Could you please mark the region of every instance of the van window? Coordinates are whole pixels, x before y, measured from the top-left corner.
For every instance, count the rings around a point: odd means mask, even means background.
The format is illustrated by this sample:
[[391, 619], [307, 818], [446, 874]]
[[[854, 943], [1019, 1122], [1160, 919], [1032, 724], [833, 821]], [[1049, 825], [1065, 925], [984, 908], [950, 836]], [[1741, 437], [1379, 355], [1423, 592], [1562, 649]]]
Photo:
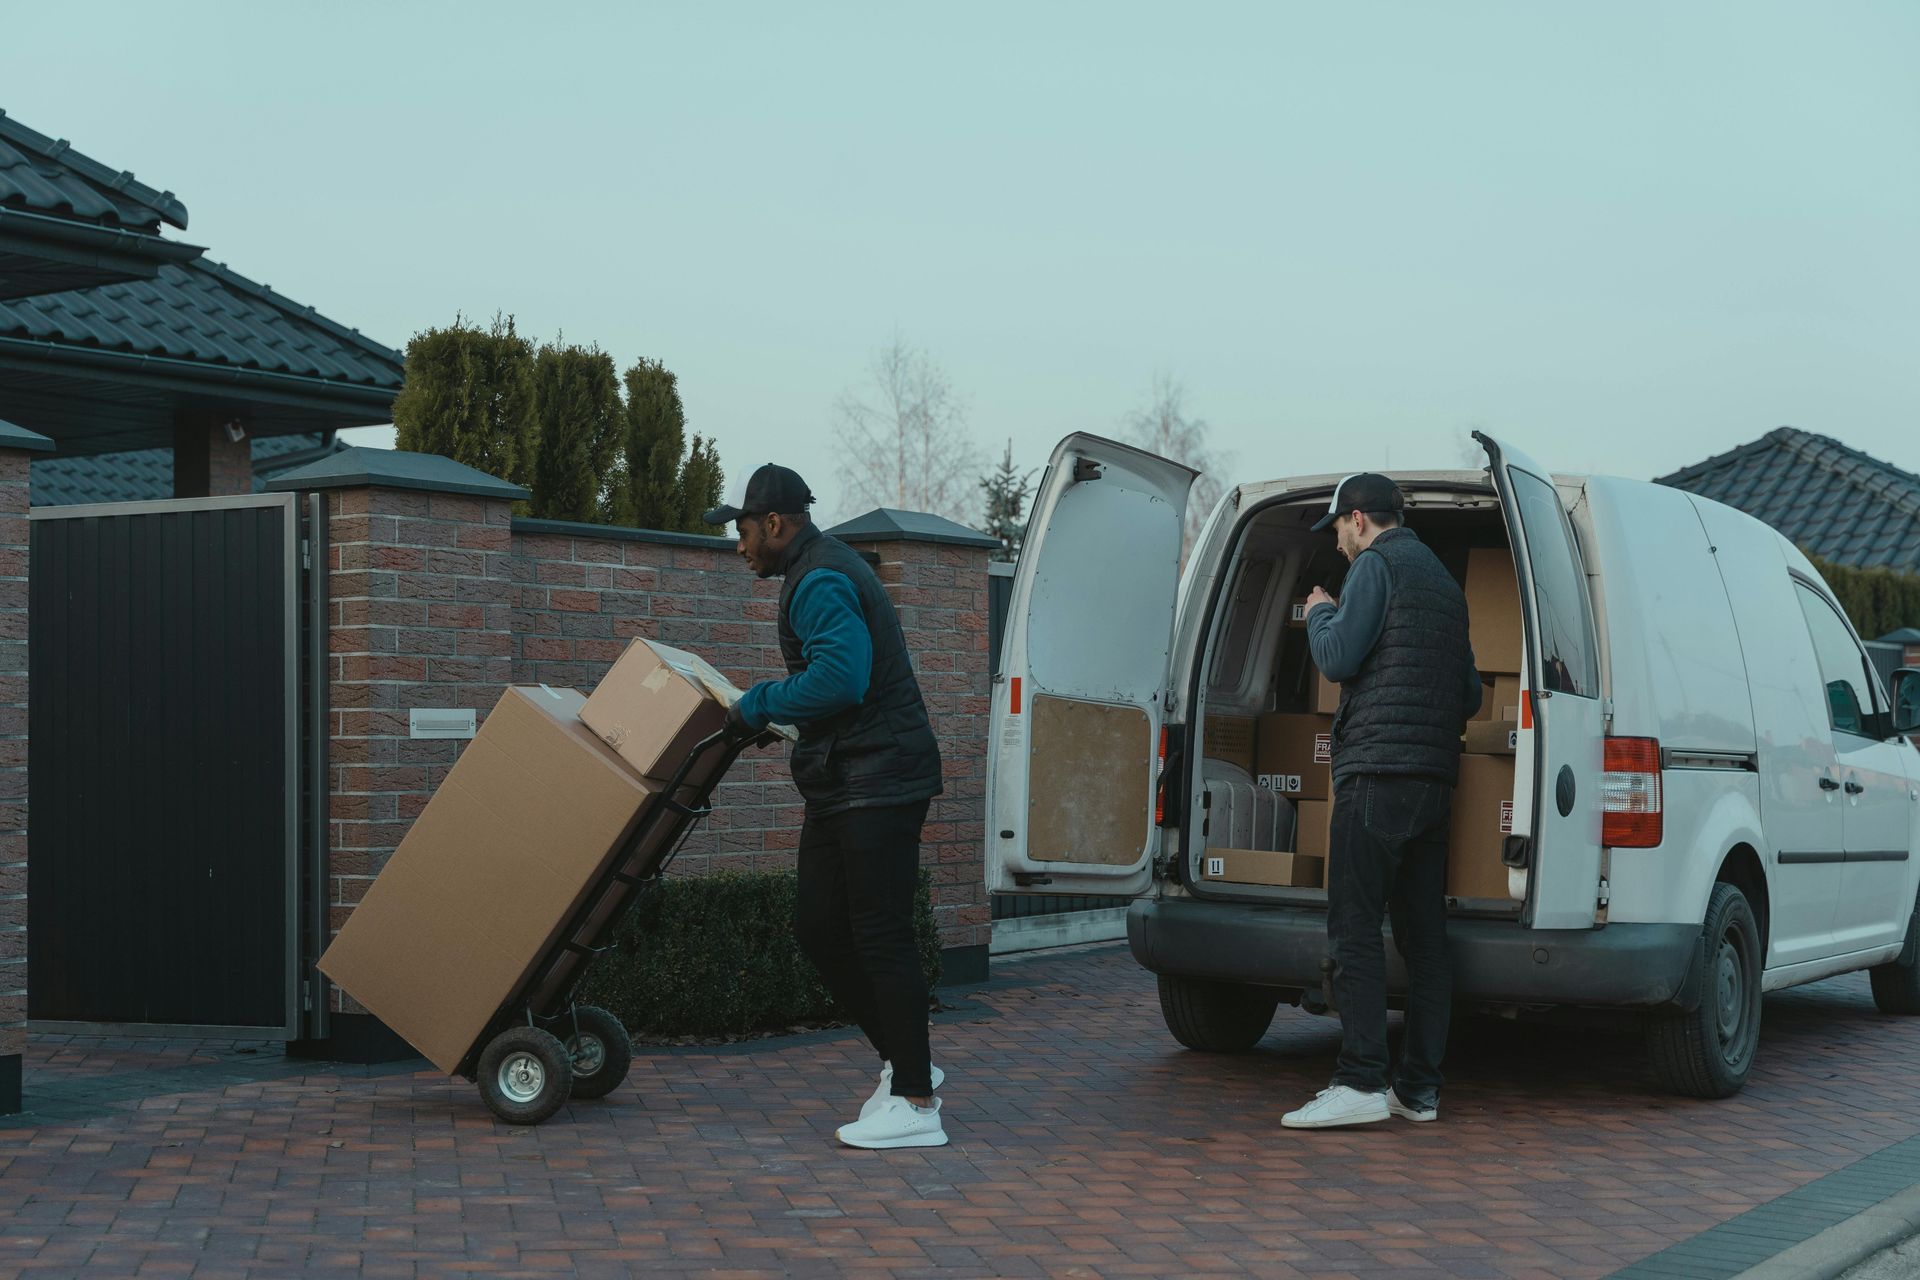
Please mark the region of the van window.
[[1871, 714], [1875, 707], [1867, 675], [1867, 658], [1835, 608], [1814, 590], [1796, 581], [1796, 593], [1811, 636], [1826, 694], [1831, 726], [1836, 731], [1872, 738]]
[[1595, 640], [1584, 572], [1578, 561], [1570, 525], [1553, 486], [1525, 472], [1512, 471], [1511, 476], [1536, 597], [1543, 664], [1539, 677], [1545, 689], [1587, 697], [1598, 697], [1599, 691]]

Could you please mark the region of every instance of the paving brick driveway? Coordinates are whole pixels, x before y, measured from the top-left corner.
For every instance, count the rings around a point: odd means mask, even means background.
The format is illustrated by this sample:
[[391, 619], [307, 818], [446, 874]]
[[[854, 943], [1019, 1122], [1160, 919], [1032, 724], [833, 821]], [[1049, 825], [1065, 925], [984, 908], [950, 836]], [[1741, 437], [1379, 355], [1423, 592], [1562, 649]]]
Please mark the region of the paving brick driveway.
[[926, 1152], [848, 1153], [830, 1140], [871, 1080], [864, 1050], [848, 1039], [641, 1056], [627, 1088], [531, 1130], [495, 1124], [469, 1085], [413, 1070], [318, 1069], [233, 1045], [37, 1040], [27, 1086], [42, 1111], [0, 1126], [0, 1274], [247, 1276], [629, 1275], [695, 1271], [745, 1275], [1169, 1275], [1597, 1277], [1913, 1134], [1920, 1128], [1920, 1023], [1879, 1017], [1859, 976], [1768, 998], [1760, 1068], [1746, 1093], [1727, 1103], [1696, 1103], [1661, 1096], [1642, 1069], [1636, 1041], [1602, 1034], [1472, 1021], [1458, 1030], [1441, 1124], [1313, 1134], [1282, 1131], [1278, 1117], [1326, 1081], [1336, 1046], [1335, 1023], [1284, 1010], [1257, 1053], [1224, 1059], [1180, 1051], [1161, 1026], [1152, 980], [1116, 947], [995, 966], [995, 982], [935, 1028], [953, 1145]]

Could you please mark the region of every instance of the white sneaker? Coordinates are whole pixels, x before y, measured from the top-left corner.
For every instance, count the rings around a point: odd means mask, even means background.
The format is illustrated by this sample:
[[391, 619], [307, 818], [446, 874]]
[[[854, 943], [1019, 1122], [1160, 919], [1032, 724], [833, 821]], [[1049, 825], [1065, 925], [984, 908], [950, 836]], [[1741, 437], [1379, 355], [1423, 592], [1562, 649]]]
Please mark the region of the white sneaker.
[[[893, 1077], [893, 1068], [891, 1062], [885, 1062], [876, 1089], [862, 1105], [860, 1118], [865, 1119], [874, 1113], [886, 1099], [892, 1096], [891, 1088]], [[944, 1084], [945, 1072], [936, 1065], [931, 1067], [931, 1081], [933, 1090], [936, 1091]]]
[[1391, 1091], [1380, 1093], [1361, 1092], [1345, 1085], [1332, 1085], [1318, 1094], [1307, 1105], [1282, 1117], [1282, 1127], [1298, 1129], [1338, 1127], [1382, 1122], [1390, 1118], [1388, 1098]]
[[836, 1137], [844, 1145], [873, 1150], [944, 1146], [948, 1141], [940, 1117], [940, 1102], [937, 1098], [931, 1108], [922, 1109], [900, 1097], [889, 1096], [873, 1113], [837, 1130]]
[[1405, 1103], [1395, 1089], [1389, 1089], [1387, 1096], [1388, 1109], [1391, 1114], [1416, 1123], [1432, 1122], [1437, 1120], [1437, 1105], [1417, 1106]]

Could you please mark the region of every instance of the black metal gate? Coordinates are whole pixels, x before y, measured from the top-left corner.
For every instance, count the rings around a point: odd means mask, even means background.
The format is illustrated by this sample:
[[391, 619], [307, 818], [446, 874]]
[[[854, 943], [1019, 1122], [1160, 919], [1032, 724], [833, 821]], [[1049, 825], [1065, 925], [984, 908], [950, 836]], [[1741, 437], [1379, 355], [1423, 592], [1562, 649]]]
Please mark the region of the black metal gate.
[[302, 882], [303, 721], [301, 519], [295, 498], [285, 495], [34, 511], [31, 536], [29, 881], [30, 1019], [82, 1027], [294, 1038], [302, 1031], [302, 900], [314, 886]]

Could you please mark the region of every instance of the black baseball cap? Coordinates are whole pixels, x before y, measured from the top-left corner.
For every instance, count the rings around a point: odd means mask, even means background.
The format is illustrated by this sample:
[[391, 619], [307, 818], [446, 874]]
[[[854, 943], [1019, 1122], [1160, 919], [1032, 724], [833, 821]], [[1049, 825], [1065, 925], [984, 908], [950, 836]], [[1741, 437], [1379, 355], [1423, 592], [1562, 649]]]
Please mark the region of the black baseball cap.
[[1343, 479], [1337, 487], [1325, 515], [1311, 527], [1314, 532], [1323, 531], [1345, 516], [1356, 511], [1370, 513], [1399, 513], [1405, 509], [1404, 496], [1395, 483], [1386, 477], [1375, 473], [1356, 473]]
[[774, 464], [766, 464], [753, 469], [743, 485], [729, 496], [729, 503], [705, 512], [703, 520], [710, 525], [724, 526], [744, 516], [763, 516], [771, 513], [796, 514], [804, 512], [815, 500], [803, 479], [794, 470]]

